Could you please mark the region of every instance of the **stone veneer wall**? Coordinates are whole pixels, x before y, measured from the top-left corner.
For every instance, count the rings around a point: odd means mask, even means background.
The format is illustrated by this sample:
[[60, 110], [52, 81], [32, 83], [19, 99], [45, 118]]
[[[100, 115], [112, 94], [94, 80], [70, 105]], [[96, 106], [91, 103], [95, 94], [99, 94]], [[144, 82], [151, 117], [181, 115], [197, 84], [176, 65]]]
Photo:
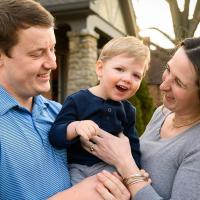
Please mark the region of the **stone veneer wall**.
[[69, 54], [68, 73], [67, 94], [68, 95], [77, 91], [81, 89], [86, 88], [93, 86], [97, 84], [97, 79], [96, 75], [95, 66], [97, 58], [97, 44], [98, 34], [94, 33], [90, 33], [87, 31], [83, 31], [79, 33], [75, 32], [68, 32], [69, 44]]

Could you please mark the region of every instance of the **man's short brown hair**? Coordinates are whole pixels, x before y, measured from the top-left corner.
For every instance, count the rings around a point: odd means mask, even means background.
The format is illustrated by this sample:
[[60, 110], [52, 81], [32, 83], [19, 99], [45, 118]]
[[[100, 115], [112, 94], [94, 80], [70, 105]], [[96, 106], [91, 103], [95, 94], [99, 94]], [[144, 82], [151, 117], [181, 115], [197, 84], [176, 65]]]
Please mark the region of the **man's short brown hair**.
[[33, 0], [0, 0], [0, 50], [8, 56], [10, 57], [10, 52], [13, 46], [15, 46], [18, 42], [18, 31], [21, 29], [26, 29], [32, 27], [30, 26], [52, 27], [54, 26], [54, 18], [42, 5], [37, 2]]

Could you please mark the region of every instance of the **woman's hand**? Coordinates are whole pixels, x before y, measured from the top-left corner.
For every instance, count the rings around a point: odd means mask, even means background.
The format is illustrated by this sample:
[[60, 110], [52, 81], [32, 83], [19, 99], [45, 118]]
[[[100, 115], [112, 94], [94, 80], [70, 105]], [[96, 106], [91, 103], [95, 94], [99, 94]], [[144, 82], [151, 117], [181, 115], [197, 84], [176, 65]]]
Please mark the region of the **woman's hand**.
[[120, 173], [120, 170], [124, 165], [129, 166], [136, 166], [136, 165], [132, 156], [130, 144], [128, 139], [124, 134], [120, 133], [118, 137], [112, 135], [105, 131], [101, 130], [98, 136], [93, 137], [90, 141], [85, 140], [81, 140], [83, 148], [85, 149], [92, 154], [96, 156], [107, 163], [115, 166], [118, 170]]
[[129, 200], [130, 198], [130, 193], [120, 180], [120, 178], [116, 173], [115, 175], [110, 173], [106, 171], [102, 171], [102, 172], [97, 174], [97, 178], [100, 183], [96, 186], [96, 188], [97, 192], [101, 195], [104, 200]]

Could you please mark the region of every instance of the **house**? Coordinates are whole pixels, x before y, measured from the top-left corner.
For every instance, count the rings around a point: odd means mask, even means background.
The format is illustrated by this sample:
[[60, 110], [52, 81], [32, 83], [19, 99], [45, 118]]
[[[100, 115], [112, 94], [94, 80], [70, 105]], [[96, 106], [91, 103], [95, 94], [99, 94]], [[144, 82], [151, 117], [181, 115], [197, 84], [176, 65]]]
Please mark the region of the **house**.
[[104, 44], [112, 38], [120, 36], [131, 35], [137, 36], [137, 29], [131, 0], [57, 0], [38, 0], [45, 8], [51, 12], [56, 19], [56, 28], [55, 33], [57, 42], [56, 47], [56, 52], [58, 68], [52, 73], [52, 81], [51, 79], [52, 88], [50, 92], [47, 96], [62, 103], [66, 96], [82, 88], [87, 88], [96, 84], [97, 80], [95, 70], [95, 65], [99, 52]]
[[154, 107], [157, 107], [162, 104], [162, 94], [159, 88], [159, 87], [162, 82], [162, 75], [164, 71], [164, 66], [168, 61], [170, 59], [173, 52], [173, 49], [163, 50], [165, 49], [158, 49], [154, 50], [151, 50], [151, 58], [150, 67], [147, 74], [146, 78], [148, 85], [149, 93], [150, 93], [154, 103]]

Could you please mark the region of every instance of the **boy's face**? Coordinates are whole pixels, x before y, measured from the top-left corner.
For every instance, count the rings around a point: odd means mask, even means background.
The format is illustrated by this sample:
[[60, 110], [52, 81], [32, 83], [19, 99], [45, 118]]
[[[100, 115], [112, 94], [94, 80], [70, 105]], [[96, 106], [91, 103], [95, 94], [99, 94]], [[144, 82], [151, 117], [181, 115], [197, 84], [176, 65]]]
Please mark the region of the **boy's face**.
[[145, 68], [145, 63], [140, 61], [140, 62], [136, 61], [134, 57], [129, 57], [125, 54], [121, 54], [105, 61], [98, 61], [96, 67], [96, 69], [97, 75], [100, 81], [99, 87], [100, 87], [101, 94], [104, 99], [111, 99], [117, 101], [119, 101], [127, 99], [134, 95], [138, 89], [141, 83], [143, 76]]
[[55, 37], [53, 28], [46, 28], [35, 26], [27, 29], [23, 29], [18, 32], [19, 36], [19, 40], [17, 44], [12, 48], [11, 53], [11, 59], [1, 52], [0, 55], [2, 66], [0, 70], [2, 76], [0, 79], [1, 84], [16, 98], [19, 100], [25, 99], [39, 94], [43, 92], [47, 92], [50, 88], [50, 82], [49, 84], [51, 70], [56, 69], [56, 59], [54, 50], [55, 44]]

